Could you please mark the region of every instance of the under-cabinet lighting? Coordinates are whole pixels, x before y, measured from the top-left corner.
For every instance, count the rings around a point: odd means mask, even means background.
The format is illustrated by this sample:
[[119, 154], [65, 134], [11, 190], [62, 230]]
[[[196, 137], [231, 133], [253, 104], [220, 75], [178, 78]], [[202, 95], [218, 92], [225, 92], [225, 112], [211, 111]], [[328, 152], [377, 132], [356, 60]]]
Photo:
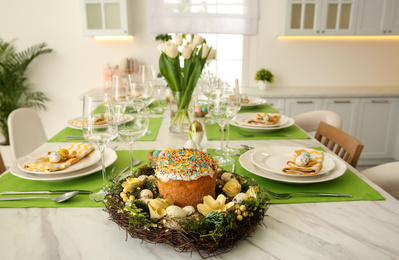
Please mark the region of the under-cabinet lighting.
[[132, 40], [133, 38], [133, 36], [129, 35], [126, 35], [122, 36], [93, 36], [93, 39], [98, 40]]
[[305, 40], [353, 40], [399, 40], [399, 35], [391, 35], [387, 36], [383, 35], [371, 35], [369, 36], [278, 36], [278, 39], [284, 39]]

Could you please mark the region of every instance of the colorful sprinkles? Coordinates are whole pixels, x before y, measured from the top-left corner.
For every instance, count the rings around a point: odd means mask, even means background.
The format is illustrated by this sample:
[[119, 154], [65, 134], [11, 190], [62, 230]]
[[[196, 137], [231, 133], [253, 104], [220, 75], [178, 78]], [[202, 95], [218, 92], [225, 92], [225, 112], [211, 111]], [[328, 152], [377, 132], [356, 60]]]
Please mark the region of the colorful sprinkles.
[[190, 149], [182, 148], [184, 149], [169, 150], [159, 157], [158, 160], [155, 173], [156, 177], [166, 183], [169, 179], [176, 180], [182, 180], [186, 181], [195, 180], [199, 179], [200, 177], [207, 176], [213, 177], [214, 173], [215, 173], [218, 166], [216, 162], [209, 154], [199, 150], [194, 149]]

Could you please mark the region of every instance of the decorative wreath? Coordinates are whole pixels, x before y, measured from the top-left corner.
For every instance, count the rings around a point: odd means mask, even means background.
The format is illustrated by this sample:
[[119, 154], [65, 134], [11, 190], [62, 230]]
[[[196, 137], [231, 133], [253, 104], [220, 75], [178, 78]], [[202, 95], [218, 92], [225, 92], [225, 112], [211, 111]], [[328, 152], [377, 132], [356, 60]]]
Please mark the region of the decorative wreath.
[[[134, 175], [116, 182], [110, 189], [104, 201], [106, 210], [110, 215], [110, 219], [119, 225], [132, 237], [151, 243], [162, 243], [170, 245], [178, 252], [197, 251], [202, 258], [212, 257], [230, 251], [241, 240], [249, 236], [263, 220], [268, 207], [269, 195], [259, 187], [256, 181], [252, 179], [220, 170], [216, 185], [216, 200], [212, 198], [204, 199], [204, 204], [193, 211], [193, 207], [187, 212], [187, 216], [181, 217], [173, 216], [178, 214], [170, 213], [173, 207], [167, 208], [166, 216], [163, 209], [154, 209], [154, 205], [165, 203], [173, 204], [173, 202], [161, 199], [157, 187], [157, 181], [154, 175], [154, 167], [150, 165], [140, 167]], [[209, 201], [218, 201], [219, 209], [209, 209], [205, 202], [209, 203]], [[237, 194], [236, 185], [226, 185], [231, 181], [237, 182], [241, 188]]]

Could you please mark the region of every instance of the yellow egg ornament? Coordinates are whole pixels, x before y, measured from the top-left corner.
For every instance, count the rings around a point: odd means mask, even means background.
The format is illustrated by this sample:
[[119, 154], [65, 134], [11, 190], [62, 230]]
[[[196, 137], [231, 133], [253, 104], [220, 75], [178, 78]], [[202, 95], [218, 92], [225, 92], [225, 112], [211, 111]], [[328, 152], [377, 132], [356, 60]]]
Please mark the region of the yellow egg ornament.
[[67, 159], [69, 155], [69, 154], [68, 150], [64, 149], [60, 149], [58, 152], [60, 155], [60, 162], [62, 162], [66, 160], [67, 160]]

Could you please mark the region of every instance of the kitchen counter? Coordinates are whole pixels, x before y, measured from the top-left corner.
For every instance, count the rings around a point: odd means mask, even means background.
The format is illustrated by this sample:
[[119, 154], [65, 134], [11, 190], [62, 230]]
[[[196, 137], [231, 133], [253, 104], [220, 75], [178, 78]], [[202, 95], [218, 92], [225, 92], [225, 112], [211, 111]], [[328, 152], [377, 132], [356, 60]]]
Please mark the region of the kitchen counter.
[[350, 97], [399, 97], [399, 86], [383, 87], [284, 87], [268, 86], [267, 90], [262, 90], [262, 91], [257, 88], [242, 88], [240, 92], [253, 96], [260, 96], [264, 98], [327, 98]]

